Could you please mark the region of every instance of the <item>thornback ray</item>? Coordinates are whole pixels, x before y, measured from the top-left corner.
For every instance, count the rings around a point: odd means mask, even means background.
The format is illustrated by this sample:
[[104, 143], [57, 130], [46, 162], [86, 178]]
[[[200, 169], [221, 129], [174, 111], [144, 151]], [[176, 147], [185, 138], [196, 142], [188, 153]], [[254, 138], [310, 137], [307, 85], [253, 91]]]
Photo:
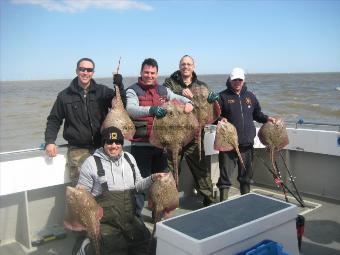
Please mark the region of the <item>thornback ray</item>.
[[224, 118], [222, 120], [218, 122], [216, 129], [216, 133], [214, 143], [214, 149], [220, 151], [228, 151], [235, 150], [236, 152], [243, 169], [245, 169], [245, 167], [239, 148], [238, 138], [237, 131], [234, 125], [229, 122]]
[[171, 152], [173, 160], [174, 168], [174, 176], [177, 188], [178, 186], [178, 158], [179, 154], [183, 147], [193, 140], [197, 136], [199, 127], [198, 121], [192, 112], [188, 113], [184, 112], [185, 105], [181, 103], [177, 100], [172, 100], [162, 105], [167, 111], [166, 117], [160, 118], [155, 118], [154, 120], [152, 129], [150, 137], [150, 143], [159, 148], [166, 149], [168, 153]]
[[152, 210], [154, 217], [154, 224], [152, 236], [154, 236], [156, 228], [156, 223], [160, 221], [162, 217], [167, 218], [169, 217], [171, 212], [176, 209], [179, 205], [179, 196], [173, 174], [170, 172], [165, 174], [162, 178], [155, 181], [150, 187], [149, 192], [148, 207]]
[[116, 95], [112, 100], [111, 104], [111, 108], [106, 116], [106, 117], [102, 124], [101, 130], [113, 126], [120, 129], [125, 139], [129, 140], [133, 140], [132, 139], [135, 133], [135, 126], [124, 107], [120, 94], [120, 90], [118, 86], [115, 86], [116, 94]]
[[275, 159], [275, 152], [279, 151], [289, 144], [288, 134], [287, 133], [286, 126], [282, 118], [277, 117], [276, 120], [275, 124], [271, 122], [268, 122], [262, 125], [258, 133], [258, 136], [262, 144], [266, 146], [267, 150], [268, 148], [270, 153], [270, 157], [272, 164], [273, 168], [278, 175], [280, 173], [279, 172], [276, 166]]
[[65, 227], [71, 230], [76, 231], [80, 231], [85, 230], [87, 234], [90, 239], [95, 251], [95, 255], [100, 255], [100, 247], [99, 243], [100, 239], [100, 220], [103, 216], [103, 208], [99, 206], [92, 195], [84, 188], [77, 187], [75, 188], [68, 186], [66, 190], [66, 203], [67, 213], [64, 222]]
[[199, 157], [201, 160], [201, 141], [202, 137], [201, 133], [203, 128], [208, 124], [215, 122], [220, 115], [221, 114], [221, 110], [219, 105], [217, 101], [210, 103], [207, 100], [209, 93], [209, 91], [207, 87], [203, 86], [196, 87], [192, 88], [191, 91], [193, 95], [192, 101], [194, 102], [194, 109], [193, 111], [199, 123], [199, 135], [197, 136], [197, 140], [199, 151]]

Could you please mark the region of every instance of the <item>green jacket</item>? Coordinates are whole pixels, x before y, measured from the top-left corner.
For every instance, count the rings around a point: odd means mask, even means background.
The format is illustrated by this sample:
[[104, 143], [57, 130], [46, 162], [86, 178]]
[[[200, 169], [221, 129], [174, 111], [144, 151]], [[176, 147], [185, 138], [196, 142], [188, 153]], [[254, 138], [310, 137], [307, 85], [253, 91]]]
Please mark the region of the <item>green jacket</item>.
[[192, 83], [188, 85], [185, 84], [182, 79], [180, 71], [179, 70], [175, 72], [170, 76], [171, 77], [166, 78], [163, 85], [167, 87], [175, 93], [181, 95], [184, 88], [189, 88], [191, 91], [193, 87], [200, 86], [204, 86], [208, 88], [208, 85], [205, 83], [197, 79], [197, 76], [195, 72], [193, 72], [193, 76]]

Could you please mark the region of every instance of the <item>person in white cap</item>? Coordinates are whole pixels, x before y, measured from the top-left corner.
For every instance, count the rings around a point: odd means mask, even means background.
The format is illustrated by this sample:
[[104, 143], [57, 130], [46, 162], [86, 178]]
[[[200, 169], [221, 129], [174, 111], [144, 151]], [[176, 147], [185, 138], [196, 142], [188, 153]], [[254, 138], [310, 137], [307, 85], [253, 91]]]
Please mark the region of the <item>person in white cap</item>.
[[254, 139], [256, 135], [256, 128], [254, 124], [254, 120], [260, 123], [265, 123], [268, 121], [275, 123], [275, 118], [267, 116], [261, 111], [261, 107], [255, 95], [247, 89], [245, 81], [245, 73], [243, 69], [237, 67], [232, 70], [227, 80], [227, 89], [219, 93], [220, 96], [219, 103], [221, 107], [221, 117], [225, 118], [236, 127], [238, 136], [239, 148], [246, 169], [242, 167], [238, 159], [235, 151], [219, 152], [219, 162], [220, 176], [217, 185], [220, 191], [220, 201], [227, 200], [229, 189], [232, 184], [230, 180], [237, 165], [238, 167], [238, 180], [240, 184], [240, 191], [242, 195], [250, 192], [250, 186], [253, 182], [253, 167], [252, 169]]

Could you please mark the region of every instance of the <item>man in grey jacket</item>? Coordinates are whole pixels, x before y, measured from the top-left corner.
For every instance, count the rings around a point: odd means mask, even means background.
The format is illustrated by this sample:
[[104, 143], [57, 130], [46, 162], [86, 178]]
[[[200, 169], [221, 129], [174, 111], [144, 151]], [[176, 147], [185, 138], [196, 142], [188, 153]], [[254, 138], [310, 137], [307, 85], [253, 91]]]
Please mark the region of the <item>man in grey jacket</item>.
[[[162, 177], [163, 173], [155, 173], [146, 178], [141, 177], [139, 169], [133, 156], [129, 153], [122, 151], [124, 139], [121, 131], [115, 127], [110, 127], [102, 130], [102, 142], [103, 146], [95, 151], [93, 155], [86, 159], [81, 168], [77, 186], [86, 188], [96, 199], [99, 205], [103, 207], [104, 214], [101, 220], [102, 250], [102, 254], [149, 254], [149, 247], [150, 233], [140, 218], [135, 215], [135, 190], [139, 191], [144, 190], [150, 187], [154, 180]], [[92, 248], [90, 244], [85, 250], [85, 254], [91, 254]]]

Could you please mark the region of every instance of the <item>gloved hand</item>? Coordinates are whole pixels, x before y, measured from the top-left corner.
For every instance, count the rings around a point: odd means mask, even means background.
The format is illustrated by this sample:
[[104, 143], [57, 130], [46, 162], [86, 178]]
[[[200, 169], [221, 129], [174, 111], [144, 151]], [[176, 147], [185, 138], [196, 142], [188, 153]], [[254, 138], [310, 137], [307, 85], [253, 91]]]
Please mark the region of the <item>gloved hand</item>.
[[121, 74], [114, 74], [113, 77], [113, 84], [118, 86], [120, 89], [124, 88], [122, 81], [123, 81], [123, 78]]
[[217, 99], [218, 101], [219, 95], [214, 92], [210, 91], [212, 92], [209, 92], [209, 94], [207, 100], [209, 103], [212, 103], [216, 101]]
[[149, 110], [149, 114], [152, 115], [156, 116], [156, 118], [162, 118], [167, 114], [167, 110], [159, 106], [151, 106]]

